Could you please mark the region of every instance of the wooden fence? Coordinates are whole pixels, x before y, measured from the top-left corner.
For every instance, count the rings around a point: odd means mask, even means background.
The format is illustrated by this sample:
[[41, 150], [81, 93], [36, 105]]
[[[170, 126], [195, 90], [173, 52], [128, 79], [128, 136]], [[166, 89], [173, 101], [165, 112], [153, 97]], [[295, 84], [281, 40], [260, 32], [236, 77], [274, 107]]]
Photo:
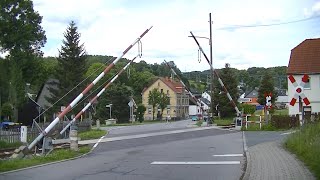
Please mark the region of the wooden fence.
[[[19, 127], [15, 128], [3, 129], [0, 128], [0, 141], [4, 141], [10, 143], [21, 142], [20, 137], [21, 132]], [[27, 142], [29, 143], [31, 142], [39, 135], [40, 131], [36, 126], [34, 123], [33, 128], [28, 126], [27, 133]], [[91, 127], [91, 121], [83, 121], [81, 122], [77, 122], [74, 124], [78, 127], [78, 131], [80, 132], [89, 130]], [[66, 122], [60, 122], [49, 132], [48, 136], [54, 136], [58, 134], [68, 123]], [[50, 123], [41, 123], [37, 124], [39, 125], [41, 129], [45, 129], [49, 124]], [[69, 136], [67, 130], [66, 132], [62, 138], [65, 138]]]

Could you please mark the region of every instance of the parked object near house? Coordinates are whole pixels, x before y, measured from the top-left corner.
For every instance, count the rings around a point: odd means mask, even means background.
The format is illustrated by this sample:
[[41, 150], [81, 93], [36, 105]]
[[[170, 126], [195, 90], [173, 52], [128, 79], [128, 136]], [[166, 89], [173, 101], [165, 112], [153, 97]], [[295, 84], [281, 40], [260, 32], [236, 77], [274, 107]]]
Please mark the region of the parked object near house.
[[[309, 76], [307, 82], [302, 90], [303, 92], [310, 102], [309, 106], [304, 103], [299, 103], [299, 98], [293, 105], [289, 105], [289, 115], [302, 114], [302, 110], [305, 109], [306, 111], [304, 115], [310, 115], [313, 113], [320, 112], [320, 38], [316, 39], [307, 39], [302, 42], [290, 51], [291, 53], [288, 67], [287, 74], [293, 76], [297, 83], [299, 85], [302, 80], [302, 78], [305, 74]], [[288, 79], [288, 101], [290, 102], [296, 93], [298, 89]]]

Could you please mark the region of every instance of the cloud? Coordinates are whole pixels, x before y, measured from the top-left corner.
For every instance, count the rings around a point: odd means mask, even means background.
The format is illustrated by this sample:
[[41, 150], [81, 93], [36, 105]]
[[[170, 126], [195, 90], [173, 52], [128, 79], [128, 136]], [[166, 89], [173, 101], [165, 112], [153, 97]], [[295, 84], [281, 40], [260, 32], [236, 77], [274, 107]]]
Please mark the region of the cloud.
[[[84, 44], [88, 54], [107, 55], [119, 56], [139, 35], [152, 25], [155, 27], [142, 39], [143, 59], [149, 63], [161, 63], [164, 59], [174, 62], [182, 70], [205, 70], [210, 68], [203, 56], [199, 64], [198, 59], [198, 48], [193, 39], [188, 37], [192, 30], [196, 36], [209, 36], [208, 14], [212, 11], [213, 29], [213, 50], [214, 68], [222, 68], [227, 61], [231, 66], [243, 69], [253, 66], [267, 67], [277, 65], [287, 65], [291, 49], [306, 38], [315, 37], [311, 33], [309, 24], [300, 25], [296, 24], [274, 27], [250, 28], [242, 28], [234, 27], [224, 30], [217, 29], [234, 25], [258, 25], [271, 23], [284, 22], [293, 17], [303, 17], [306, 12], [313, 13], [319, 12], [319, 3], [311, 4], [300, 2], [295, 4], [288, 0], [281, 1], [275, 0], [256, 1], [252, 0], [233, 1], [191, 0], [187, 2], [180, 0], [157, 1], [139, 0], [138, 2], [129, 0], [108, 1], [100, 0], [70, 0], [66, 1], [60, 0], [53, 1], [35, 0], [35, 8], [43, 17], [43, 26], [46, 31], [48, 42], [43, 50], [45, 55], [58, 56], [57, 48], [60, 48], [64, 32], [71, 20], [75, 20], [81, 35], [81, 40]], [[199, 39], [199, 42], [209, 57], [209, 45], [207, 39]], [[137, 54], [137, 49], [136, 45], [125, 57], [129, 59]], [[302, 7], [307, 7], [304, 14]]]

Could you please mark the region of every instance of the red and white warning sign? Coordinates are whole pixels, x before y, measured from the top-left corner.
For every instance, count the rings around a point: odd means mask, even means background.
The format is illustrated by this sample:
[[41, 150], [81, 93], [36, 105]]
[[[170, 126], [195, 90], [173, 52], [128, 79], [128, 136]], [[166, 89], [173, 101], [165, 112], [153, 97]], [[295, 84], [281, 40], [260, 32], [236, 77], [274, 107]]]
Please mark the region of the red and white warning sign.
[[304, 91], [304, 87], [307, 82], [308, 82], [309, 78], [309, 76], [305, 74], [302, 78], [302, 80], [298, 86], [298, 84], [295, 79], [292, 75], [288, 75], [290, 76], [288, 77], [291, 83], [293, 84], [295, 91], [294, 97], [291, 99], [290, 104], [292, 106], [294, 106], [296, 102], [299, 97], [300, 96], [305, 104], [308, 105], [310, 104], [310, 102], [306, 96], [305, 97]]

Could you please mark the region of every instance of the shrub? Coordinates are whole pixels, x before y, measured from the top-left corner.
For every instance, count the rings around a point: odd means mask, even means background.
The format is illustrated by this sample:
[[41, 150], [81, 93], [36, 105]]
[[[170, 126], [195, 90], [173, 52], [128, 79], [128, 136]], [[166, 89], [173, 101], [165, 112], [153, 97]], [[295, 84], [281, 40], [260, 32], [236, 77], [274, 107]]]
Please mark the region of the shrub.
[[299, 121], [298, 117], [294, 116], [282, 115], [272, 115], [271, 120], [271, 124], [274, 128], [279, 129], [287, 129], [300, 126], [299, 125]]
[[254, 105], [246, 104], [241, 104], [240, 108], [243, 109], [245, 115], [246, 114], [254, 114], [255, 110], [256, 112], [256, 107]]

